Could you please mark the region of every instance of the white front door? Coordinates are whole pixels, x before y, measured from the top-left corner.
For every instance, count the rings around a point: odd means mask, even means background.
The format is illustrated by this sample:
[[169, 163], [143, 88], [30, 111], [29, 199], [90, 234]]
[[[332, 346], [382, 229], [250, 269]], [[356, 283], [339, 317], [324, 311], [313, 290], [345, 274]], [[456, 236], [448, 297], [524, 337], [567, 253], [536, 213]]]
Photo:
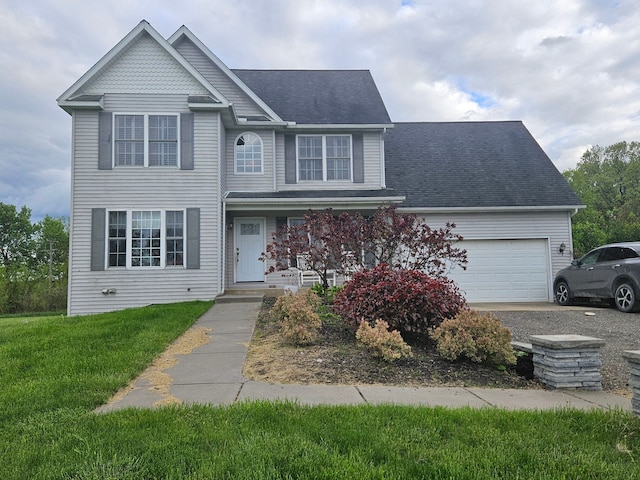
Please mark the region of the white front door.
[[236, 282], [264, 281], [265, 268], [264, 263], [259, 259], [265, 248], [265, 222], [264, 218], [236, 218], [234, 222], [235, 240], [235, 248]]

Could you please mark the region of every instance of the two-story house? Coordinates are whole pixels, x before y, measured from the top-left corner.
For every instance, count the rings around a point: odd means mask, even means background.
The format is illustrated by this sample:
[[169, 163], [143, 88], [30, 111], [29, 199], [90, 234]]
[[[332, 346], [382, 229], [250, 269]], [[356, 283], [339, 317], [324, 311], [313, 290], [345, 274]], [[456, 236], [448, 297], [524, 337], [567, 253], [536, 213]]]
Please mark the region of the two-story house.
[[393, 123], [369, 71], [231, 70], [184, 26], [166, 40], [144, 20], [57, 99], [60, 106], [72, 115], [71, 239], [69, 277], [69, 315], [100, 312], [150, 304], [213, 298], [239, 284], [283, 285], [281, 274], [266, 274], [267, 266], [259, 258], [279, 225], [299, 221], [308, 210], [332, 207], [335, 211], [370, 213], [381, 205], [397, 204], [400, 209], [425, 216], [432, 226], [454, 221], [469, 253], [469, 270], [451, 272], [470, 301], [552, 301], [551, 282], [553, 273], [569, 262], [571, 246], [570, 215], [581, 203], [521, 122]]

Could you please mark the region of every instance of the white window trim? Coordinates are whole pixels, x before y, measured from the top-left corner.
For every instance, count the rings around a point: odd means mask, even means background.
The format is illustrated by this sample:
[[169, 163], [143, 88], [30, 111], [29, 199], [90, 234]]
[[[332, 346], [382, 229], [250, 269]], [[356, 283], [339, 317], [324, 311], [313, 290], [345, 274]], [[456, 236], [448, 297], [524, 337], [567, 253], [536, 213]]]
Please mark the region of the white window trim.
[[[143, 168], [162, 169], [180, 169], [181, 163], [180, 152], [181, 154], [181, 135], [180, 114], [174, 112], [170, 113], [156, 112], [151, 113], [129, 112], [115, 112], [112, 116], [112, 167], [115, 169], [139, 169]], [[175, 166], [149, 166], [149, 116], [171, 116], [176, 117], [177, 121], [176, 125], [177, 131], [177, 157]], [[143, 116], [144, 122], [144, 166], [132, 165], [116, 165], [116, 116]]]
[[[118, 270], [124, 270], [122, 269], [137, 271], [145, 270], [174, 269], [186, 269], [187, 247], [186, 214], [186, 209], [182, 208], [150, 209], [129, 209], [115, 208], [106, 211], [106, 230], [105, 261], [107, 269]], [[161, 212], [161, 219], [160, 266], [132, 266], [132, 212]], [[127, 225], [126, 230], [126, 267], [109, 265], [109, 214], [112, 212], [126, 212], [126, 219]], [[166, 265], [166, 242], [167, 238], [166, 225], [166, 211], [179, 211], [183, 212], [183, 265]]]
[[[234, 171], [234, 174], [239, 175], [253, 175], [253, 176], [265, 174], [264, 155], [264, 143], [262, 137], [258, 134], [254, 132], [250, 131], [240, 133], [234, 140], [233, 145]], [[239, 138], [245, 135], [249, 135], [249, 134], [253, 135], [257, 137], [260, 143], [261, 153], [261, 172], [238, 172], [237, 153], [237, 142]]]
[[[351, 134], [300, 134], [296, 136], [296, 176], [298, 183], [336, 182], [345, 183], [353, 183], [353, 166], [354, 162], [353, 157], [353, 139]], [[327, 180], [327, 158], [326, 137], [328, 136], [349, 137], [350, 171], [350, 179], [335, 179]], [[301, 180], [300, 175], [299, 140], [299, 139], [299, 137], [322, 137], [322, 164], [323, 176], [322, 180]]]

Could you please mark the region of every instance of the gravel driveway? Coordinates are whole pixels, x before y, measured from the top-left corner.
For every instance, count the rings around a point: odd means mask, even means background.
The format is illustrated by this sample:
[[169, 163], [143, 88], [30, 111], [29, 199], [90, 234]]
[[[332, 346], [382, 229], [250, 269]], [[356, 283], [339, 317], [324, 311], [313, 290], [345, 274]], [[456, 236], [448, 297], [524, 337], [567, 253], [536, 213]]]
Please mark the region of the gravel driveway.
[[604, 339], [605, 344], [600, 351], [602, 362], [601, 372], [603, 389], [615, 393], [631, 396], [631, 390], [628, 385], [629, 373], [627, 362], [622, 356], [624, 350], [640, 350], [640, 313], [621, 313], [614, 308], [594, 306], [584, 307], [561, 307], [551, 304], [533, 306], [528, 310], [521, 304], [516, 312], [506, 304], [499, 307], [495, 305], [484, 308], [473, 306], [475, 308], [492, 311], [512, 333], [513, 340], [530, 343], [529, 335], [576, 334]]

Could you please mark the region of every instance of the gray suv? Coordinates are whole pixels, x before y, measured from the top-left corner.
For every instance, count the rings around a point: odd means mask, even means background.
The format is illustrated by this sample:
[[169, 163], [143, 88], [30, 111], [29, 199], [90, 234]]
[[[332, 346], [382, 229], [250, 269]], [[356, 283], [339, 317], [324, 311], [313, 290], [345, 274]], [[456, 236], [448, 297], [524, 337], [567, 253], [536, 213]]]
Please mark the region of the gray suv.
[[570, 305], [574, 300], [581, 299], [613, 300], [617, 309], [623, 312], [631, 312], [640, 306], [638, 300], [640, 280], [640, 242], [629, 242], [605, 245], [594, 249], [578, 260], [573, 260], [569, 266], [559, 271], [554, 281], [554, 293], [555, 299], [559, 305]]

